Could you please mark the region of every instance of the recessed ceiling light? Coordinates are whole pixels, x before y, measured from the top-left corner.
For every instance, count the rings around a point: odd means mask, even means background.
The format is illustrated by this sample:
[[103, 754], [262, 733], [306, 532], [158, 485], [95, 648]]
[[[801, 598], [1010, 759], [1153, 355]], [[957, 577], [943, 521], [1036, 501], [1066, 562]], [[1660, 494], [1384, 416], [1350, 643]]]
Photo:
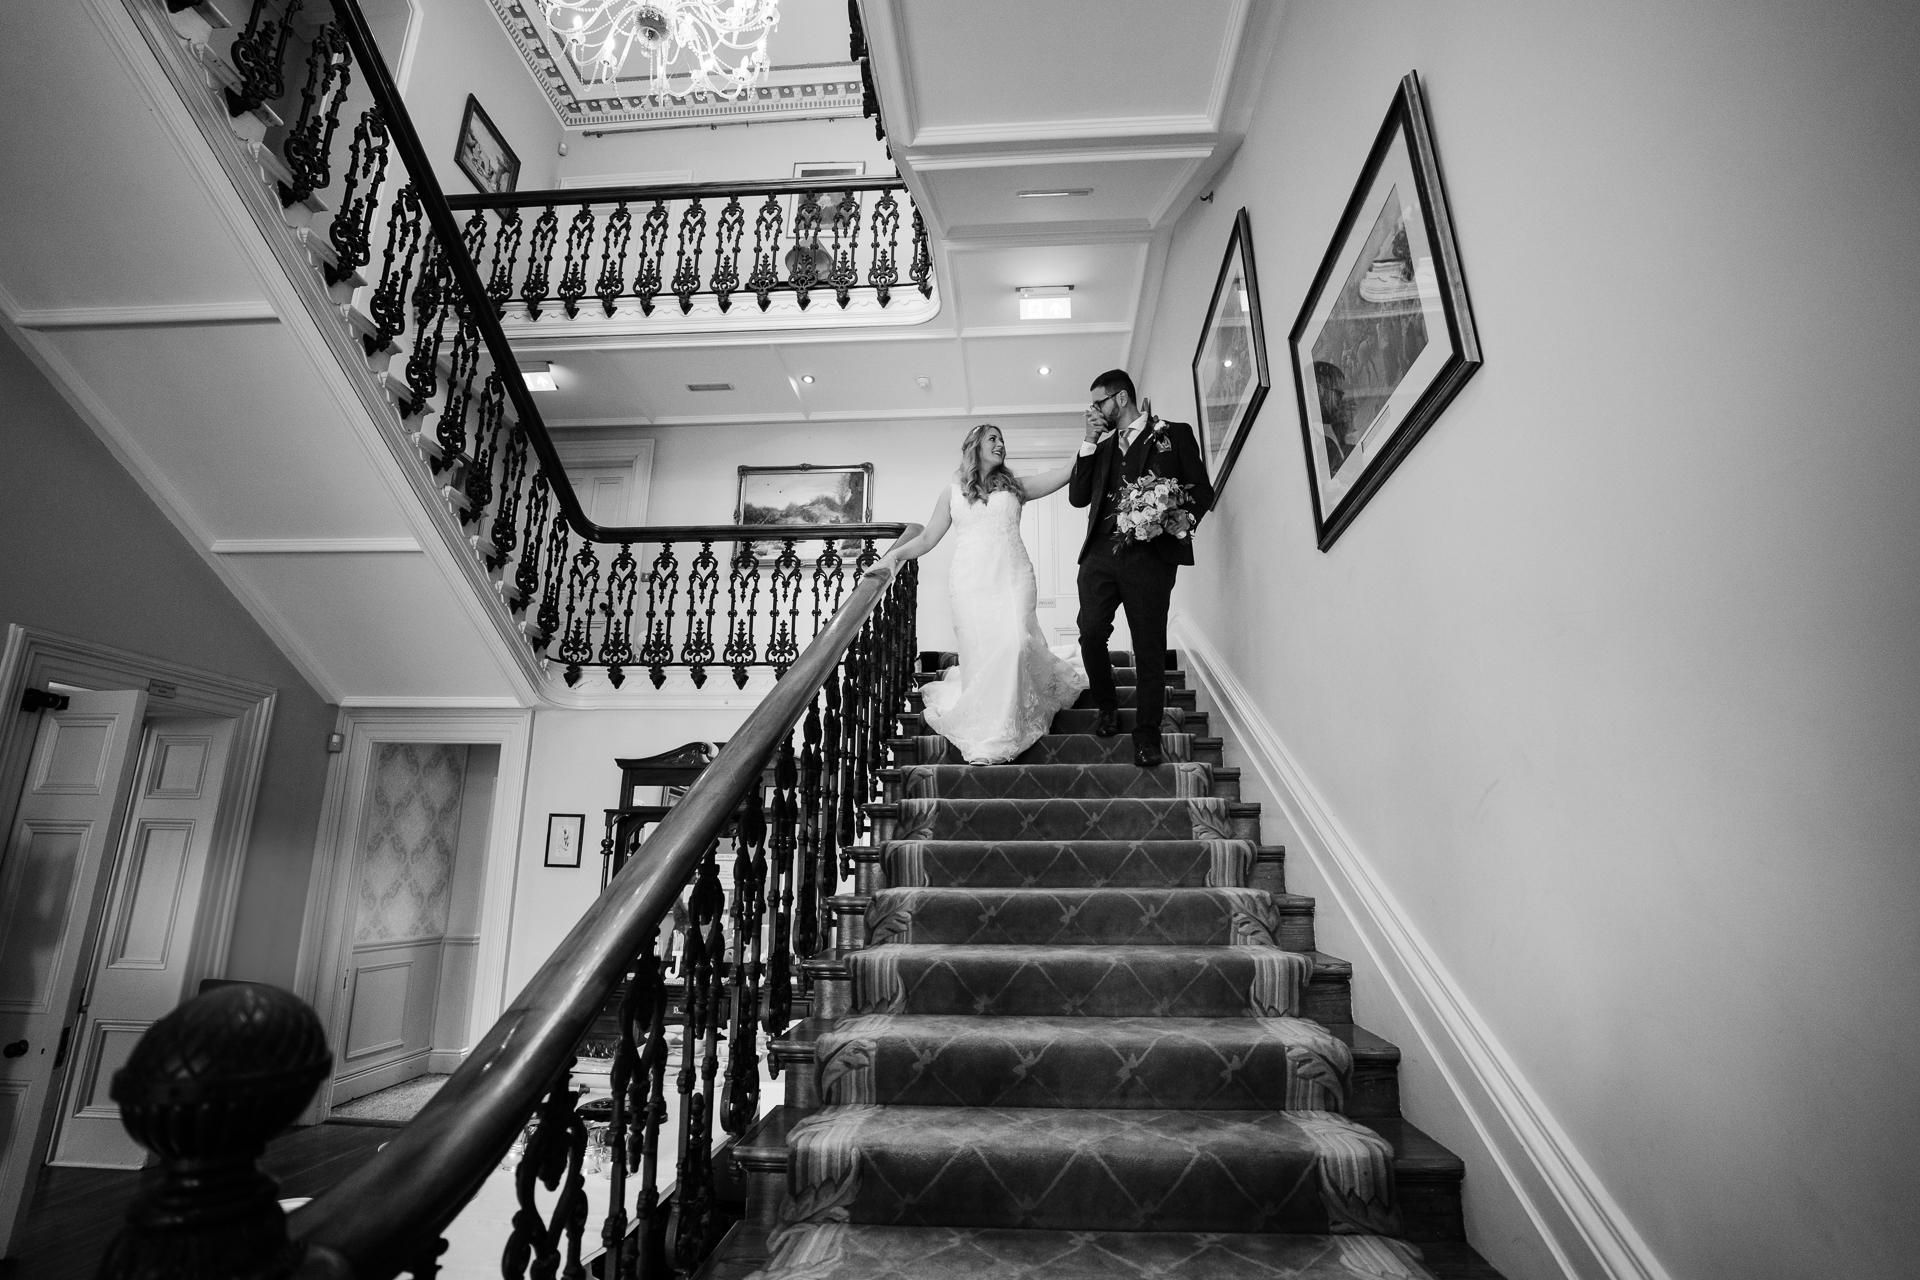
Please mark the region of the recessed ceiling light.
[[1038, 367], [1038, 373], [1043, 376], [1049, 375], [1051, 371], [1049, 366], [1043, 365]]
[[801, 381], [806, 384], [811, 384], [815, 382], [814, 376], [810, 374], [801, 375]]
[[1226, 358], [1223, 362], [1224, 368], [1229, 368], [1233, 367], [1234, 361], [1230, 358]]
[[549, 363], [533, 361], [520, 362], [520, 369], [526, 386], [532, 391], [557, 391], [557, 383]]
[[1093, 189], [1088, 188], [1033, 189], [1016, 191], [1017, 198], [1045, 198], [1078, 197], [1090, 195]]

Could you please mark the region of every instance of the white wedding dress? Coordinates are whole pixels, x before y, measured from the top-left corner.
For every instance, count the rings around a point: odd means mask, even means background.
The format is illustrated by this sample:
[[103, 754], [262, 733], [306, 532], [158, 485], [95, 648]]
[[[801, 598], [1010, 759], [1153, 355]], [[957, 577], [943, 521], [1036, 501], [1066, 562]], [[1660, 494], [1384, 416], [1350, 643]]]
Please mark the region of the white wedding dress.
[[1020, 533], [1022, 501], [1017, 493], [998, 489], [983, 503], [969, 503], [956, 482], [949, 496], [955, 547], [949, 578], [953, 621], [958, 641], [959, 664], [924, 688], [926, 722], [972, 763], [1011, 761], [1049, 731], [1056, 712], [1071, 705], [1088, 685], [1083, 670], [1049, 650], [1036, 617], [1036, 577]]

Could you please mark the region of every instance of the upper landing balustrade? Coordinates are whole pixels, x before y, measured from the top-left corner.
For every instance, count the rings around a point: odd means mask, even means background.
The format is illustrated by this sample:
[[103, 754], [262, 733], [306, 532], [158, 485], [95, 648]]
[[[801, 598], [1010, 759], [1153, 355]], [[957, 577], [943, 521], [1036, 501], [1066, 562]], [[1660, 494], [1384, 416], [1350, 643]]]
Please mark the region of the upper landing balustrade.
[[521, 338], [564, 332], [615, 335], [915, 324], [932, 318], [938, 307], [925, 223], [899, 178], [856, 178], [825, 191], [816, 184], [749, 183], [540, 191], [451, 197], [448, 204], [464, 218], [463, 237], [510, 337]]

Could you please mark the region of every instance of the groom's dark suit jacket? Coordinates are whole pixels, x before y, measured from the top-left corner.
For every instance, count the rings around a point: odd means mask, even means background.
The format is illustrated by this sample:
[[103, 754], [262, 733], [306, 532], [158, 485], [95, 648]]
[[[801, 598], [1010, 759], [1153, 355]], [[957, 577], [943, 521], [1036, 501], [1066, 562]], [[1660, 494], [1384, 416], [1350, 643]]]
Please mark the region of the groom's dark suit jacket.
[[[1077, 457], [1069, 480], [1068, 497], [1074, 507], [1090, 507], [1088, 531], [1079, 557], [1083, 563], [1098, 537], [1111, 537], [1111, 532], [1102, 532], [1110, 499], [1121, 483], [1130, 482], [1148, 474], [1176, 480], [1192, 487], [1188, 506], [1198, 518], [1209, 510], [1214, 496], [1194, 433], [1190, 425], [1153, 419], [1123, 456], [1119, 443], [1123, 432], [1113, 431], [1091, 453]], [[1192, 565], [1194, 561], [1191, 538], [1183, 539], [1166, 534], [1148, 543], [1137, 545], [1139, 550], [1154, 553], [1172, 565]]]

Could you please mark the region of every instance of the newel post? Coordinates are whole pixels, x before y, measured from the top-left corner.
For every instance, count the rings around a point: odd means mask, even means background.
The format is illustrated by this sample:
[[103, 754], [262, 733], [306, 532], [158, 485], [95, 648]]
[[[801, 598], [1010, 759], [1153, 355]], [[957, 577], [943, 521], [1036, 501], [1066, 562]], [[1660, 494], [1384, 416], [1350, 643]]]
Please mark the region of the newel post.
[[289, 1241], [277, 1185], [256, 1163], [268, 1140], [296, 1119], [328, 1072], [331, 1059], [320, 1020], [306, 1003], [291, 993], [268, 985], [237, 984], [216, 989], [184, 1004], [149, 1028], [113, 1079], [111, 1095], [120, 1106], [124, 1125], [133, 1138], [160, 1158], [162, 1177], [129, 1210], [126, 1223], [101, 1265], [100, 1280], [274, 1280], [291, 1272], [303, 1260], [301, 1247]]

